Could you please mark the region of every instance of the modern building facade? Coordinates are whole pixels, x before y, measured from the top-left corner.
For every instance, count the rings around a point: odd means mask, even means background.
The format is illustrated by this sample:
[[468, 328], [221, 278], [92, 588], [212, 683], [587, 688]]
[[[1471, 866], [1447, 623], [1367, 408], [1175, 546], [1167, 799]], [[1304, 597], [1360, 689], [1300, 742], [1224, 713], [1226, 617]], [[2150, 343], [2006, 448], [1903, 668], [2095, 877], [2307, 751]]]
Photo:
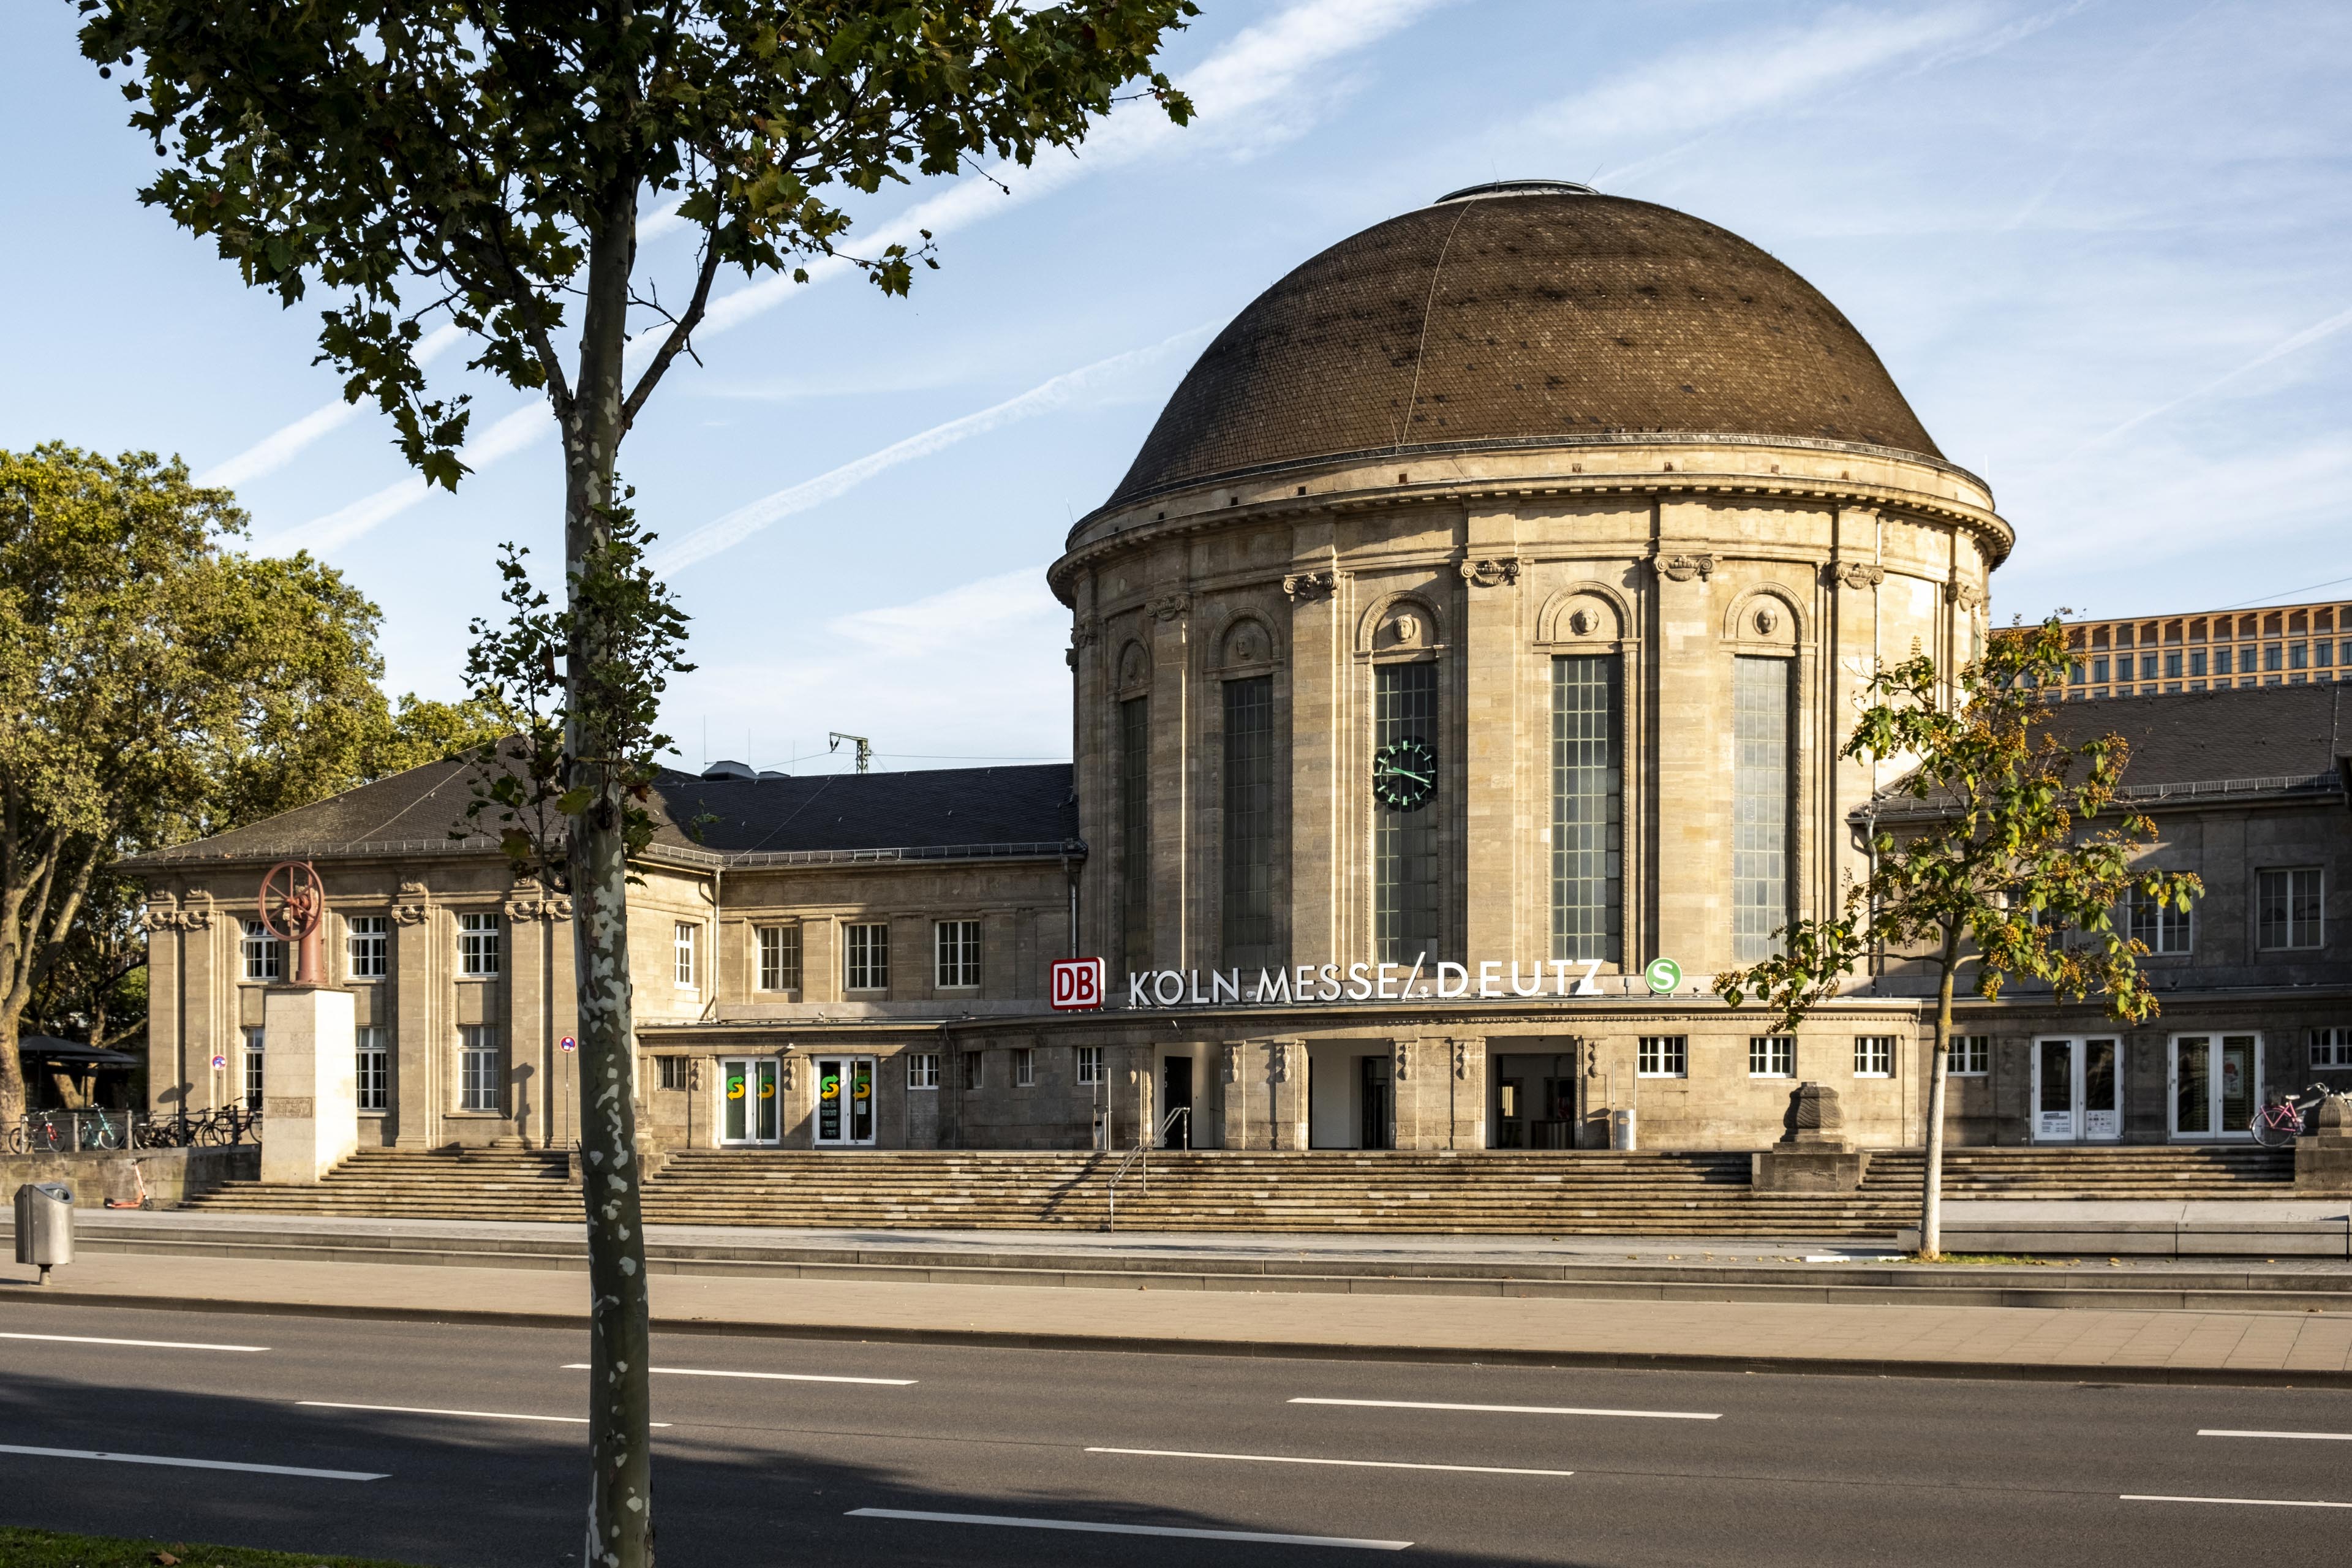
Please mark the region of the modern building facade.
[[2325, 602], [2253, 609], [2241, 609], [2158, 616], [2069, 622], [2065, 629], [2074, 656], [2061, 697], [2072, 700], [2137, 695], [2181, 694], [2235, 688], [2311, 684], [2352, 679], [2352, 604]]
[[[2012, 542], [1985, 483], [1943, 458], [1865, 341], [1824, 298], [1767, 253], [1691, 216], [1555, 182], [1463, 191], [1341, 242], [1274, 285], [1202, 353], [1110, 499], [1075, 524], [1048, 580], [1071, 612], [1072, 765], [796, 780], [730, 767], [661, 779], [664, 823], [632, 900], [642, 1104], [656, 1139], [676, 1146], [1064, 1149], [1164, 1136], [1201, 1147], [1498, 1150], [1600, 1146], [1627, 1110], [1645, 1147], [1759, 1148], [1780, 1137], [1799, 1082], [1834, 1086], [1855, 1141], [1882, 1148], [1923, 1141], [1927, 1031], [1917, 977], [1890, 963], [1784, 1037], [1709, 995], [1709, 976], [1762, 955], [1789, 920], [1824, 911], [1869, 862], [1864, 820], [1891, 814], [1890, 776], [1835, 755], [1871, 670], [1917, 647], [1955, 667], [1983, 648], [1990, 576]], [[2346, 802], [2332, 689], [2305, 686], [2056, 710], [2053, 723], [2127, 729], [2165, 862], [2200, 870], [2210, 895], [2186, 930], [2156, 917], [2147, 945], [2169, 984], [2162, 1020], [2127, 1033], [2022, 990], [1969, 1009], [1950, 1124], [1971, 1142], [2226, 1140], [2262, 1086], [2352, 1065]], [[321, 870], [358, 1015], [363, 1138], [410, 1147], [572, 1138], [568, 907], [509, 876], [492, 845], [445, 837], [464, 805], [463, 767], [442, 763], [142, 862], [155, 930], [152, 1076], [160, 1110], [259, 1091], [259, 991], [278, 962], [239, 908], [268, 862], [301, 857]], [[1054, 1012], [1048, 964], [1101, 959], [1108, 1006]]]

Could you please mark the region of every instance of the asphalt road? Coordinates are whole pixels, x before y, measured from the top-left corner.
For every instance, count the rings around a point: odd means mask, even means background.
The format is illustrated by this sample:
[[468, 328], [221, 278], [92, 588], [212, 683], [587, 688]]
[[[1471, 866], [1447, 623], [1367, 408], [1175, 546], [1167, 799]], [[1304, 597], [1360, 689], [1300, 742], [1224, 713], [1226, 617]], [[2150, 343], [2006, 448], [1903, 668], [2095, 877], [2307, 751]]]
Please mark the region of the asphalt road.
[[[656, 1488], [661, 1559], [670, 1564], [1271, 1564], [1419, 1560], [1458, 1564], [2074, 1564], [2342, 1563], [2352, 1538], [2352, 1438], [2200, 1435], [2205, 1431], [2352, 1435], [2352, 1393], [1522, 1369], [819, 1343], [698, 1336], [657, 1337]], [[584, 1512], [583, 1427], [562, 1419], [582, 1410], [585, 1336], [560, 1331], [45, 1306], [0, 1303], [0, 1521], [51, 1528], [364, 1554], [449, 1566], [576, 1563]], [[58, 1335], [168, 1343], [74, 1342]]]

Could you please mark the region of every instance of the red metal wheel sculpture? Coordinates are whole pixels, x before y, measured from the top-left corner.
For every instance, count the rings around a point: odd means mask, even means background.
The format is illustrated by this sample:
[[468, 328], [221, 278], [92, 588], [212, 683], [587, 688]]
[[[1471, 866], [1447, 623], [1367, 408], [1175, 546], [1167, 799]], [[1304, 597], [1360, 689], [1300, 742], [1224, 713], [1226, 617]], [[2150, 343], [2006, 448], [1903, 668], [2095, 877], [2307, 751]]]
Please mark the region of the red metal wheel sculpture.
[[320, 943], [326, 905], [322, 882], [310, 862], [285, 861], [272, 867], [262, 880], [258, 903], [260, 919], [267, 931], [294, 950], [296, 963], [291, 984], [306, 985], [324, 984]]

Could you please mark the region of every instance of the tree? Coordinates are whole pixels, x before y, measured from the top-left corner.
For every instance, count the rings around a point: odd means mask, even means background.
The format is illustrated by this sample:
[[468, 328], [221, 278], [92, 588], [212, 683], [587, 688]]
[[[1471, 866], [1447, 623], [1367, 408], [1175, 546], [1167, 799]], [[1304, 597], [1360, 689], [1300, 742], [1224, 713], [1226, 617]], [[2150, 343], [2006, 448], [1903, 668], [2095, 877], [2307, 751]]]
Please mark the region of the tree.
[[25, 454], [0, 451], [0, 1125], [21, 1117], [26, 1095], [16, 1043], [37, 995], [44, 1018], [78, 1010], [102, 1034], [132, 963], [134, 899], [108, 871], [120, 852], [195, 837], [342, 785], [353, 749], [385, 721], [373, 641], [377, 611], [336, 574], [307, 557], [261, 562], [220, 548], [244, 523], [228, 491], [194, 487], [184, 465], [139, 452], [110, 459], [55, 443]]
[[[650, 1469], [646, 1453], [646, 1289], [635, 1176], [625, 858], [652, 758], [614, 744], [649, 696], [646, 684], [614, 686], [625, 647], [671, 624], [667, 600], [646, 595], [614, 478], [619, 447], [703, 319], [721, 271], [805, 273], [806, 260], [836, 255], [853, 220], [840, 202], [914, 174], [947, 174], [978, 153], [1028, 163], [1040, 147], [1074, 145], [1133, 79], [1181, 123], [1190, 106], [1150, 65], [1163, 35], [1195, 12], [1185, 0], [327, 0], [229, 6], [208, 0], [83, 0], [82, 51], [102, 69], [133, 68], [123, 92], [165, 166], [142, 194], [290, 306], [315, 282], [335, 292], [319, 342], [352, 400], [372, 396], [394, 422], [400, 450], [428, 479], [454, 488], [462, 475], [467, 400], [432, 397], [413, 350], [438, 312], [478, 340], [471, 367], [546, 397], [563, 447], [563, 650], [558, 778], [520, 759], [565, 818], [563, 876], [573, 900], [583, 1092], [592, 1308], [590, 1560], [633, 1568], [652, 1557]], [[638, 282], [635, 237], [641, 203], [668, 195], [699, 239], [681, 289]], [[926, 239], [854, 259], [886, 293], [906, 293]]]
[[[1715, 977], [1714, 987], [1736, 1008], [1751, 994], [1780, 1012], [1780, 1028], [1792, 1032], [1809, 1010], [1844, 987], [1874, 950], [1915, 954], [1937, 977], [1919, 1253], [1928, 1259], [1940, 1255], [1940, 1183], [1948, 1053], [1957, 979], [1973, 966], [1975, 993], [1990, 1000], [2014, 977], [2046, 983], [2059, 1000], [2076, 1004], [2096, 993], [2114, 1019], [2139, 1024], [2159, 1010], [2137, 962], [2147, 951], [2115, 916], [2129, 898], [2185, 910], [2203, 889], [2198, 878], [2133, 864], [2157, 836], [2147, 816], [2119, 813], [2116, 794], [2128, 762], [2128, 743], [2112, 732], [2067, 746], [2042, 727], [2052, 712], [2044, 692], [2063, 681], [2070, 660], [2061, 623], [2055, 619], [1994, 637], [1983, 658], [1947, 686], [1930, 658], [1918, 653], [1872, 679], [1867, 705], [1841, 757], [1911, 765], [1895, 790], [1913, 804], [1893, 813], [1873, 802], [1873, 869], [1829, 919], [1799, 921], [1781, 932], [1781, 954]], [[1887, 815], [1899, 815], [1901, 831], [1877, 825]]]

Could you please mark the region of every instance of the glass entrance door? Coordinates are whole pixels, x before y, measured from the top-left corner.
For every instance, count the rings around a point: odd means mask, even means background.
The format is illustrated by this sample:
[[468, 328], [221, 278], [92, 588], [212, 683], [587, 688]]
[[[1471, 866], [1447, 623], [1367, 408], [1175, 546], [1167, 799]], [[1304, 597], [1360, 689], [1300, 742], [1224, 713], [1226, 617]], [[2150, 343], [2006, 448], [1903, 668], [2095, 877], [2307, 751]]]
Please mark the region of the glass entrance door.
[[2113, 1142], [2120, 1139], [2120, 1041], [2112, 1037], [2046, 1038], [2034, 1042], [2032, 1079], [2033, 1139], [2037, 1142]]
[[722, 1058], [719, 1064], [722, 1102], [719, 1142], [723, 1145], [772, 1145], [779, 1142], [778, 1063], [772, 1057]]
[[870, 1057], [822, 1057], [815, 1059], [817, 1095], [814, 1142], [820, 1146], [871, 1146], [875, 1141], [875, 1116], [874, 1106], [875, 1058]]
[[2228, 1139], [2251, 1137], [2250, 1124], [2261, 1093], [2260, 1035], [2176, 1035], [2171, 1043], [2170, 1083], [2171, 1134], [2178, 1139]]

